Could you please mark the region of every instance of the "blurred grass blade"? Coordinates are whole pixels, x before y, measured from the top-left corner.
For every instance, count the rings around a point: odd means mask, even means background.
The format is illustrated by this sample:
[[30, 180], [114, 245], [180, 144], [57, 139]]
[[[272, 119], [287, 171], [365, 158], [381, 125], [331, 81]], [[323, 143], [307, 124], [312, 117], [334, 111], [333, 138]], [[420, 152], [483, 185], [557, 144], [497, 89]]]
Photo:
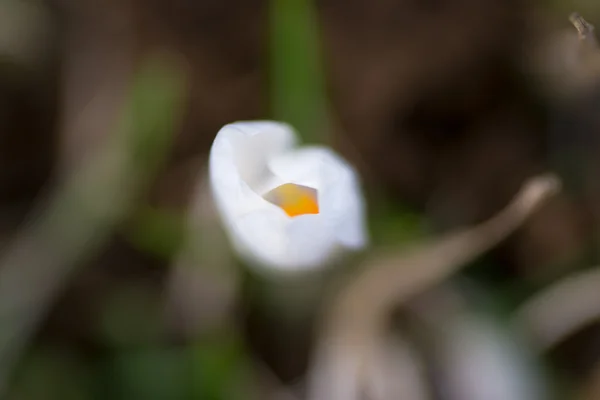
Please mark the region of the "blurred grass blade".
[[324, 75], [321, 63], [321, 47], [316, 8], [312, 0], [271, 0], [271, 84], [272, 118], [290, 123], [295, 127], [307, 142], [324, 142], [328, 126], [328, 117]]
[[4, 392], [13, 367], [37, 326], [78, 263], [99, 251], [109, 238], [113, 229], [128, 213], [135, 200], [147, 187], [167, 152], [183, 90], [180, 71], [161, 59], [154, 59], [147, 63], [136, 77], [120, 128], [107, 141], [105, 147], [96, 153], [82, 170], [76, 171], [46, 200], [42, 200], [21, 230], [0, 256], [0, 397]]

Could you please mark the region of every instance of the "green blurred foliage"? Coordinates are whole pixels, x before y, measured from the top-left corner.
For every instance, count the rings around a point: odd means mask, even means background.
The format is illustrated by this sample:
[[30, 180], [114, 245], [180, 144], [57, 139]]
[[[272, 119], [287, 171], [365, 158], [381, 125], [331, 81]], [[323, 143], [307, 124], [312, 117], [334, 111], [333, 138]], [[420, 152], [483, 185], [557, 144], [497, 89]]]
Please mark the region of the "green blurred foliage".
[[202, 398], [194, 395], [192, 391], [193, 377], [192, 363], [189, 353], [186, 349], [153, 348], [143, 350], [122, 351], [104, 363], [97, 385], [98, 393], [102, 395], [97, 398], [116, 399], [143, 399], [147, 400], [186, 399]]
[[167, 259], [175, 255], [182, 245], [184, 241], [186, 228], [187, 227], [185, 215], [175, 212], [158, 209], [149, 206], [145, 206], [138, 214], [135, 223], [130, 231], [126, 232], [128, 237], [132, 244], [142, 251]]
[[[105, 147], [93, 155], [86, 166], [72, 177], [50, 201], [50, 205], [31, 230], [35, 239], [49, 247], [46, 251], [52, 256], [50, 265], [56, 274], [69, 274], [82, 258], [94, 253], [109, 237], [114, 228], [125, 219], [138, 197], [142, 196], [149, 186], [154, 173], [162, 164], [168, 151], [177, 115], [180, 111], [185, 86], [176, 64], [167, 58], [157, 56], [143, 64], [132, 85], [130, 98], [123, 111], [121, 123]], [[83, 384], [88, 378], [79, 364], [66, 357], [63, 350], [48, 353], [44, 350], [34, 352], [18, 374], [14, 392], [15, 398], [30, 399], [85, 399]], [[128, 340], [141, 344], [149, 337], [157, 337], [152, 324], [157, 322], [158, 299], [140, 298], [140, 293], [131, 293], [129, 289], [108, 302], [105, 317], [99, 322], [106, 336], [119, 344]], [[10, 338], [28, 334], [27, 326], [23, 327], [16, 322], [6, 327], [5, 337]], [[25, 260], [36, 265], [9, 265], [5, 268], [18, 268], [22, 271], [36, 271], [38, 259], [34, 257]], [[28, 303], [36, 304], [38, 294], [32, 291]], [[19, 344], [10, 342], [3, 345], [13, 347]], [[13, 353], [13, 348], [3, 349], [5, 353]], [[34, 310], [26, 309], [18, 311], [27, 314]], [[152, 310], [153, 301], [157, 304]]]
[[316, 10], [312, 0], [270, 0], [271, 29], [270, 33], [271, 45], [270, 49], [271, 55], [271, 99], [273, 119], [285, 121], [295, 127], [306, 142], [313, 143], [322, 143], [326, 141], [329, 127], [328, 116], [328, 103], [321, 60], [321, 44]]
[[102, 305], [102, 311], [98, 324], [98, 332], [102, 342], [115, 349], [126, 348], [130, 346], [149, 346], [158, 344], [163, 333], [162, 326], [162, 307], [161, 300], [150, 288], [139, 285], [124, 284], [119, 288], [113, 290], [106, 301]]
[[194, 393], [200, 398], [210, 400], [249, 400], [255, 396], [247, 391], [249, 387], [250, 372], [249, 356], [241, 341], [234, 332], [225, 332], [198, 341], [192, 350], [194, 369]]
[[24, 359], [16, 377], [14, 385], [7, 399], [12, 400], [35, 400], [39, 399], [50, 400], [82, 400], [93, 399], [92, 394], [93, 384], [91, 372], [80, 359], [61, 350], [49, 348], [34, 348], [28, 357]]
[[390, 202], [380, 198], [375, 204], [370, 203], [370, 210], [369, 214], [371, 241], [373, 246], [382, 247], [396, 247], [410, 244], [418, 241], [428, 236], [429, 229], [424, 218], [399, 204]]

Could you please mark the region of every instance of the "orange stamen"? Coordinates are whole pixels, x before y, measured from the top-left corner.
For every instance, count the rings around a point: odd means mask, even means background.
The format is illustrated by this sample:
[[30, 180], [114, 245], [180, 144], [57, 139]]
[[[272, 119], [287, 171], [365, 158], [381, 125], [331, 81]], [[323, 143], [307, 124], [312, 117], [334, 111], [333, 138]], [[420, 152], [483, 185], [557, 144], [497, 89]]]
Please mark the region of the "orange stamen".
[[316, 189], [310, 187], [289, 183], [287, 183], [273, 189], [264, 196], [266, 200], [276, 205], [285, 211], [288, 216], [293, 217], [308, 214], [319, 214], [319, 208]]

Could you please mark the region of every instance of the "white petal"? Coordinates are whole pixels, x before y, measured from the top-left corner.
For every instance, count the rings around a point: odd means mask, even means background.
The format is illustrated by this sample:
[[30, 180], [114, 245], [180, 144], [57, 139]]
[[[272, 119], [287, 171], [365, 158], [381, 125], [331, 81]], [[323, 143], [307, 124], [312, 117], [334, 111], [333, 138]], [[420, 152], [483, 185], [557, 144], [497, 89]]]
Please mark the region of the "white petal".
[[[365, 246], [367, 241], [364, 219], [364, 206], [357, 176], [352, 167], [330, 150], [323, 147], [309, 147], [297, 150], [291, 150], [297, 139], [293, 129], [285, 124], [263, 121], [234, 123], [226, 126], [219, 131], [211, 149], [210, 160], [210, 182], [216, 204], [236, 250], [246, 259], [260, 265], [279, 270], [304, 270], [324, 265], [344, 247], [358, 249]], [[283, 210], [262, 198], [263, 194], [284, 183], [294, 183], [309, 186], [318, 190], [319, 214], [288, 217]]]
[[320, 210], [320, 216], [326, 219], [323, 223], [335, 230], [335, 238], [344, 246], [351, 248], [359, 249], [367, 245], [366, 229], [364, 219], [365, 207], [357, 174], [353, 168], [344, 160], [328, 148], [319, 146], [308, 146], [297, 150], [281, 154], [269, 161], [269, 167], [275, 175], [282, 177], [292, 183], [313, 187], [318, 190], [318, 199]]
[[268, 210], [251, 213], [240, 219], [235, 225], [234, 229], [236, 233], [234, 239], [238, 242], [239, 250], [244, 254], [246, 258], [273, 269], [292, 271], [312, 269], [323, 265], [335, 254], [338, 248], [333, 231], [321, 223], [324, 219], [317, 215], [302, 215], [292, 219], [288, 217], [282, 218]]
[[267, 160], [278, 154], [292, 147], [296, 141], [296, 136], [289, 125], [267, 121], [241, 122], [226, 125], [218, 132], [211, 148], [209, 163], [209, 170], [211, 186], [218, 208], [227, 220], [234, 220], [240, 216], [253, 211], [269, 207], [280, 212], [279, 208], [264, 200], [256, 191], [270, 172], [267, 165]]

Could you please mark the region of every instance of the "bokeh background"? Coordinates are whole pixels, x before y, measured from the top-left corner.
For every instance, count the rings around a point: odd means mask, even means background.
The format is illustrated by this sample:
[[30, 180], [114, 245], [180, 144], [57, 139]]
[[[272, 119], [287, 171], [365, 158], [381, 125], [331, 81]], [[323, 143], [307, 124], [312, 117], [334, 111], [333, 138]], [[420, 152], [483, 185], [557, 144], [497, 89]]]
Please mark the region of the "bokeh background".
[[[589, 0], [266, 0], [2, 0], [0, 7], [0, 359], [0, 388], [5, 399], [302, 399], [321, 310], [339, 280], [328, 275], [315, 281], [269, 279], [254, 273], [231, 253], [203, 186], [208, 150], [219, 127], [232, 121], [269, 118], [292, 122], [306, 142], [331, 144], [360, 170], [368, 205], [372, 248], [339, 268], [367, 268], [373, 254], [402, 254], [406, 246], [485, 221], [505, 207], [529, 177], [549, 171], [559, 174], [564, 187], [511, 236], [437, 287], [423, 288], [423, 298], [395, 316], [410, 348], [422, 360], [427, 398], [405, 391], [388, 398], [457, 400], [488, 399], [471, 387], [499, 385], [504, 372], [487, 369], [467, 345], [456, 321], [447, 322], [446, 291], [461, 299], [461, 312], [495, 321], [483, 346], [495, 347], [495, 334], [521, 343], [533, 356], [511, 361], [525, 369], [518, 376], [542, 374], [546, 399], [600, 399], [600, 325], [591, 317], [577, 323], [578, 308], [558, 308], [548, 317], [560, 332], [547, 346], [536, 347], [543, 339], [518, 334], [511, 321], [531, 298], [583, 271], [593, 272], [599, 260], [600, 183], [600, 49], [579, 38], [568, 17], [575, 10], [592, 24], [600, 24], [600, 3]], [[586, 305], [589, 315], [600, 315], [600, 296], [588, 287], [559, 292], [566, 302]], [[450, 371], [463, 362], [471, 376], [459, 382]], [[461, 397], [443, 387], [464, 385]], [[417, 313], [428, 323], [415, 323]]]

